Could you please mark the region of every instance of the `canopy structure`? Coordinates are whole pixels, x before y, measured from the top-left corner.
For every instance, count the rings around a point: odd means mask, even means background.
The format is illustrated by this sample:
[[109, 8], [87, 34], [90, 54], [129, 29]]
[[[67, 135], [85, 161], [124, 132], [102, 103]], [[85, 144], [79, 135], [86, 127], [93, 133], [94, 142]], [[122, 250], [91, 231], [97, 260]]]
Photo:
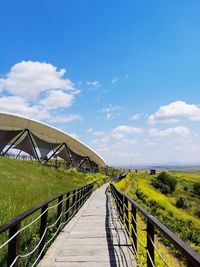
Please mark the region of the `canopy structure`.
[[66, 162], [67, 166], [77, 167], [81, 166], [85, 166], [93, 168], [96, 168], [105, 166], [105, 162], [97, 153], [77, 139], [70, 135], [58, 129], [44, 123], [34, 120], [27, 118], [9, 114], [4, 113], [0, 113], [0, 152], [3, 157], [9, 150], [15, 148], [28, 154], [32, 157], [42, 162], [47, 162], [51, 159], [57, 157], [61, 158]]

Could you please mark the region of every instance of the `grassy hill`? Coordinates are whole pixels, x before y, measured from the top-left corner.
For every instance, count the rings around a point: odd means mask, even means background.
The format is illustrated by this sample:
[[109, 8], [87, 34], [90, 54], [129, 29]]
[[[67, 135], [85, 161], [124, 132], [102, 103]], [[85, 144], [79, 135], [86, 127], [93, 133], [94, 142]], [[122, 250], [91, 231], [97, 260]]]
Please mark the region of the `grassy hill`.
[[[200, 252], [200, 238], [199, 234], [200, 224], [200, 219], [195, 214], [195, 210], [200, 207], [200, 201], [199, 197], [193, 194], [192, 189], [194, 184], [200, 182], [200, 177], [199, 173], [190, 173], [172, 172], [169, 174], [177, 179], [176, 190], [171, 194], [166, 195], [162, 193], [152, 185], [152, 180], [157, 177], [151, 176], [143, 172], [144, 173], [129, 173], [126, 178], [115, 184], [121, 190], [127, 193], [149, 212], [170, 229], [178, 236], [192, 247], [198, 252]], [[185, 197], [190, 204], [187, 209], [176, 208], [176, 201], [181, 195]], [[170, 252], [167, 258], [168, 262], [172, 264], [171, 266], [182, 266], [180, 262], [176, 262]], [[168, 251], [161, 241], [159, 245], [164, 255], [168, 254]], [[139, 234], [144, 243], [146, 242], [146, 236], [138, 229]], [[138, 243], [140, 255], [143, 257], [145, 252]], [[139, 216], [138, 217], [139, 224], [145, 224], [143, 217]], [[157, 266], [163, 266], [157, 256], [156, 257]], [[183, 189], [187, 186], [187, 190]], [[175, 250], [172, 251], [176, 254]]]
[[22, 161], [5, 158], [0, 158], [0, 225], [13, 218], [26, 210], [31, 208], [35, 205], [59, 193], [67, 191], [72, 189], [78, 187], [88, 184], [100, 178], [103, 178], [103, 175], [99, 174], [87, 174], [81, 173], [73, 169], [66, 170], [62, 169], [55, 170], [57, 169], [36, 165], [27, 161]]

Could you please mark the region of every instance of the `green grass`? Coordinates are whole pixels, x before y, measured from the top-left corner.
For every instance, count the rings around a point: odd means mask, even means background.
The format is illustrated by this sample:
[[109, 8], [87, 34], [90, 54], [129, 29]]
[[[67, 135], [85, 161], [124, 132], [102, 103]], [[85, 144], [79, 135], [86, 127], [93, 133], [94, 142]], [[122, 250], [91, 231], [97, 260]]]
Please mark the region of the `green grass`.
[[57, 169], [41, 166], [35, 165], [30, 162], [16, 160], [4, 158], [0, 158], [0, 225], [11, 219], [15, 217], [21, 213], [29, 209], [54, 195], [79, 187], [83, 186], [105, 176], [98, 174], [87, 174], [81, 173], [73, 169], [65, 170], [61, 169], [55, 170]]
[[[128, 174], [127, 178], [116, 184], [119, 189], [126, 192], [142, 206], [170, 229], [178, 236], [192, 247], [198, 252], [200, 252], [200, 238], [199, 234], [200, 224], [200, 220], [194, 214], [195, 209], [200, 206], [200, 199], [192, 193], [192, 188], [193, 184], [200, 181], [200, 176], [195, 174], [173, 172], [173, 176], [177, 176], [176, 177], [178, 181], [177, 186], [175, 192], [171, 195], [166, 196], [152, 186], [151, 182], [154, 177], [150, 176], [145, 173], [141, 173], [137, 174], [132, 173]], [[176, 200], [175, 199], [181, 195], [185, 196], [191, 205], [190, 209], [184, 210], [180, 209], [175, 206]], [[140, 200], [135, 193], [137, 188], [141, 194]], [[141, 235], [142, 240], [146, 242], [144, 235]], [[168, 252], [168, 247], [167, 245], [165, 253], [170, 255]], [[188, 187], [188, 191], [183, 190], [186, 185]], [[144, 257], [145, 252], [141, 252], [142, 257]], [[157, 266], [162, 266], [160, 261]], [[168, 260], [174, 259], [171, 253], [171, 259]], [[171, 266], [180, 266], [174, 263], [175, 264]], [[173, 249], [172, 249], [175, 254], [177, 252]]]
[[[37, 165], [30, 162], [16, 160], [4, 158], [0, 158], [0, 225], [14, 218], [23, 212], [55, 195], [86, 185], [98, 180], [95, 188], [99, 186], [105, 182], [106, 176], [99, 173], [95, 174], [87, 174], [81, 173], [72, 168], [68, 170], [51, 168]], [[39, 241], [40, 220], [37, 220], [35, 223], [20, 233], [20, 254], [24, 255], [24, 254], [28, 253], [36, 246]], [[32, 257], [22, 258], [19, 259], [19, 267], [24, 266], [31, 266], [40, 251], [36, 250]], [[48, 225], [50, 225], [57, 219], [57, 206], [56, 206], [48, 211]], [[21, 228], [26, 225], [27, 225], [40, 215], [40, 210], [39, 210], [21, 222]], [[0, 252], [0, 266], [6, 266], [7, 251], [7, 245]], [[8, 238], [8, 231], [0, 235], [0, 245], [4, 243]], [[47, 235], [49, 240], [56, 230], [56, 227], [53, 227], [48, 230]], [[50, 207], [51, 207], [57, 204], [57, 200], [51, 202]], [[65, 201], [62, 206], [63, 212], [65, 208]], [[72, 202], [72, 196], [69, 201]], [[61, 219], [64, 220], [64, 215]]]
[[[193, 194], [192, 190], [193, 184], [200, 182], [200, 174], [198, 173], [187, 173], [175, 172], [171, 172], [171, 174], [177, 178], [178, 182], [176, 190], [172, 195], [170, 201], [174, 206], [175, 204], [176, 198], [177, 198], [181, 195], [182, 195], [187, 198], [191, 206], [190, 208], [185, 211], [188, 213], [194, 216], [195, 210], [200, 207], [200, 198], [199, 198]], [[184, 188], [186, 186], [188, 187], [188, 191], [185, 191]]]

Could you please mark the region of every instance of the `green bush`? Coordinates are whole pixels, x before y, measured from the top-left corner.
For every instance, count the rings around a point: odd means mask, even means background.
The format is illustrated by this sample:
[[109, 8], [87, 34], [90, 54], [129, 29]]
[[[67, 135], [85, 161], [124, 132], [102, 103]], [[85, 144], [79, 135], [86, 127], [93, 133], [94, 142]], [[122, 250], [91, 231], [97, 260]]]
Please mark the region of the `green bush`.
[[190, 206], [189, 203], [185, 197], [182, 196], [180, 197], [176, 200], [176, 207], [184, 209], [190, 208], [188, 207]]
[[163, 183], [157, 179], [156, 179], [152, 181], [152, 184], [155, 188], [160, 190], [162, 192], [160, 193], [166, 194], [170, 194], [170, 187], [167, 185]]
[[171, 193], [175, 191], [175, 186], [176, 188], [177, 181], [175, 177], [171, 176], [166, 172], [162, 172], [158, 175], [157, 179], [163, 183], [164, 184], [169, 186], [170, 190]]
[[161, 190], [162, 193], [165, 194], [170, 194], [170, 187], [168, 185], [164, 184], [163, 183]]
[[200, 195], [200, 183], [195, 183], [193, 186], [193, 190], [194, 194], [198, 195], [199, 197]]
[[173, 177], [169, 176], [166, 172], [161, 172], [163, 173], [160, 173], [158, 177], [156, 177], [158, 178], [152, 181], [152, 185], [157, 189], [158, 189], [164, 194], [168, 194], [172, 193], [175, 189], [176, 183], [176, 179]]
[[188, 191], [188, 186], [184, 186], [184, 191]]
[[161, 172], [158, 176], [152, 183], [152, 184], [155, 188], [160, 190], [163, 194], [167, 194], [171, 193], [175, 191], [175, 186], [176, 188], [177, 181], [175, 177], [171, 176], [166, 172]]
[[135, 193], [135, 194], [137, 197], [139, 199], [143, 201], [145, 200], [145, 194], [140, 191], [137, 189]]
[[156, 179], [152, 181], [152, 185], [157, 189], [161, 189], [163, 185], [163, 183], [160, 183], [162, 182], [157, 179]]

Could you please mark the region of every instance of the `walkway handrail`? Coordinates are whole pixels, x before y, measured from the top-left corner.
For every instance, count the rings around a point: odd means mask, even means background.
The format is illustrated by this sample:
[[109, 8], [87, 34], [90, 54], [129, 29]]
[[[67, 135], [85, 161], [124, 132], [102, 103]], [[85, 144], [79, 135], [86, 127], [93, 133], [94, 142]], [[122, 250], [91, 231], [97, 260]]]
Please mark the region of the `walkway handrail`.
[[[7, 255], [5, 255], [7, 262], [7, 266], [12, 267], [18, 267], [19, 258], [29, 257], [31, 255], [39, 248], [39, 255], [38, 257], [32, 266], [34, 266], [41, 259], [44, 254], [48, 241], [45, 240], [47, 236], [47, 230], [52, 227], [56, 227], [56, 235], [55, 233], [54, 238], [62, 228], [77, 212], [93, 192], [94, 186], [98, 180], [94, 182], [85, 186], [81, 187], [56, 195], [40, 204], [25, 212], [21, 214], [15, 218], [0, 226], [0, 234], [5, 234], [8, 230], [8, 239], [2, 244], [0, 244], [0, 257], [1, 255], [1, 249], [5, 249], [7, 246]], [[32, 252], [25, 255], [20, 254], [20, 233], [29, 227], [33, 224], [40, 219], [39, 235], [40, 239], [36, 247]], [[26, 226], [20, 227], [21, 222], [37, 211], [41, 212], [39, 216]], [[56, 219], [53, 223], [48, 220], [48, 210], [52, 209], [56, 208], [55, 215]], [[49, 206], [49, 204], [57, 200], [57, 204], [52, 205], [54, 206]], [[51, 223], [53, 224], [49, 225]]]
[[[147, 267], [151, 267], [155, 266], [154, 255], [155, 249], [159, 253], [154, 243], [155, 229], [158, 229], [166, 238], [172, 242], [177, 249], [186, 257], [187, 261], [187, 267], [196, 267], [200, 266], [200, 255], [168, 229], [168, 228], [150, 214], [128, 195], [118, 190], [111, 182], [110, 186], [112, 195], [115, 200], [116, 205], [119, 213], [120, 218], [122, 222], [125, 226], [127, 233], [132, 240], [132, 244], [134, 252], [138, 257], [137, 248], [137, 241], [142, 242], [138, 238], [137, 231], [137, 227], [139, 227], [137, 223], [136, 214], [138, 210], [144, 217], [147, 221], [147, 229], [141, 229], [146, 231], [147, 237], [147, 246], [141, 244], [145, 247], [147, 254]], [[166, 266], [169, 266], [163, 257], [159, 255], [161, 259], [162, 259]]]

